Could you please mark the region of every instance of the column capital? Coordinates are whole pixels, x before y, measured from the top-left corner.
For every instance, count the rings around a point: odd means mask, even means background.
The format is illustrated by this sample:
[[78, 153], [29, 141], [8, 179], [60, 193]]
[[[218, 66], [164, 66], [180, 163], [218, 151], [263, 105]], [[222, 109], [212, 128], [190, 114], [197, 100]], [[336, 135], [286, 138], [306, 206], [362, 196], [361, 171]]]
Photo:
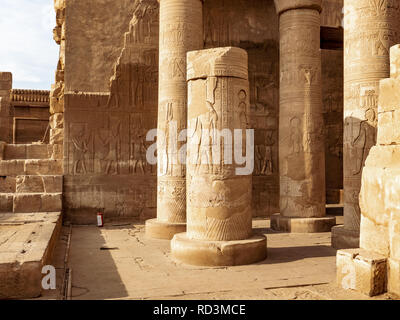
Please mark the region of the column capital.
[[299, 9], [311, 9], [316, 10], [320, 12], [322, 11], [322, 0], [274, 0], [276, 11], [279, 15], [286, 11], [290, 10]]

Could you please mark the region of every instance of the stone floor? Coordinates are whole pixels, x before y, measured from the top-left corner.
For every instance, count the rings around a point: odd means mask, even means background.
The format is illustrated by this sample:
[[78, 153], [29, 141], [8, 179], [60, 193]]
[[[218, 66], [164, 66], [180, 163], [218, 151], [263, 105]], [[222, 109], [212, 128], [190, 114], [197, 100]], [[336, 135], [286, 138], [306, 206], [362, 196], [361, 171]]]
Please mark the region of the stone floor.
[[38, 296], [41, 291], [37, 284], [41, 282], [42, 276], [42, 267], [47, 264], [51, 263], [51, 253], [58, 242], [58, 234], [61, 227], [61, 212], [47, 213], [40, 213], [36, 212], [31, 214], [27, 213], [22, 213], [0, 214], [0, 299], [9, 298], [22, 298], [28, 296]]
[[[292, 300], [327, 299], [371, 299], [360, 294], [339, 289], [335, 284], [335, 259], [336, 251], [330, 247], [330, 233], [308, 234], [291, 234], [274, 232], [269, 227], [269, 220], [255, 220], [254, 225], [256, 232], [268, 235], [268, 259], [259, 263], [247, 266], [210, 268], [187, 266], [171, 260], [168, 241], [146, 239], [144, 235], [144, 226], [135, 224], [121, 225], [115, 224], [100, 228], [93, 226], [73, 226], [68, 262], [68, 266], [72, 269], [72, 299], [252, 299], [288, 299]], [[59, 290], [63, 273], [65, 253], [69, 227], [64, 227], [56, 251], [54, 262], [57, 272]], [[46, 292], [41, 299], [56, 299], [60, 296], [58, 290]], [[383, 295], [373, 299], [393, 299], [394, 297]]]

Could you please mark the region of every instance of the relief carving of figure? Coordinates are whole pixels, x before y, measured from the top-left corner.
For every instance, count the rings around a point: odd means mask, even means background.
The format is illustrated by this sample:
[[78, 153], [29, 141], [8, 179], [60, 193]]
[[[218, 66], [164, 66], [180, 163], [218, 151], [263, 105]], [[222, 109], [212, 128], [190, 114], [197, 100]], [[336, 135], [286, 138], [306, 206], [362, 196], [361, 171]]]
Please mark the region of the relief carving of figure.
[[357, 136], [351, 143], [352, 147], [354, 147], [356, 153], [355, 166], [355, 170], [353, 171], [353, 175], [357, 175], [361, 173], [361, 172], [370, 149], [376, 144], [376, 117], [374, 109], [368, 109], [365, 113], [366, 120], [360, 122], [359, 128], [359, 132]]
[[209, 100], [206, 103], [207, 108], [207, 112], [197, 117], [196, 122], [194, 133], [193, 135], [197, 135], [199, 143], [197, 147], [196, 171], [198, 172], [202, 164], [206, 164], [208, 169], [207, 173], [211, 173], [213, 168], [212, 147], [216, 140], [215, 136], [217, 127], [218, 115], [213, 105]]
[[304, 77], [303, 80], [304, 81], [306, 82], [304, 83], [310, 86], [312, 83], [316, 74], [316, 70], [312, 70], [314, 69], [310, 66], [300, 66], [300, 69]]
[[118, 163], [120, 155], [121, 149], [120, 133], [120, 129], [121, 123], [115, 120], [111, 122], [110, 126], [109, 147], [109, 151], [107, 156], [105, 160], [107, 164], [105, 171], [106, 174], [114, 174], [114, 175], [119, 173], [119, 165]]
[[273, 136], [273, 130], [266, 133], [265, 144], [261, 145], [255, 145], [255, 155], [256, 159], [255, 174], [258, 175], [271, 175], [273, 172], [273, 146], [275, 143]]
[[302, 131], [300, 127], [301, 123], [300, 119], [296, 117], [295, 117], [290, 120], [290, 144], [292, 147], [291, 154], [296, 154], [302, 152], [303, 152], [303, 146]]
[[82, 174], [86, 174], [87, 172], [86, 156], [89, 150], [89, 146], [91, 138], [91, 134], [86, 131], [86, 125], [83, 124], [79, 125], [73, 125], [71, 129], [72, 133], [72, 138], [71, 140], [74, 147], [73, 158], [73, 175]]
[[138, 169], [139, 168], [142, 174], [145, 174], [146, 158], [146, 149], [144, 141], [143, 136], [139, 135], [137, 140], [132, 143], [131, 148], [131, 173], [136, 174]]

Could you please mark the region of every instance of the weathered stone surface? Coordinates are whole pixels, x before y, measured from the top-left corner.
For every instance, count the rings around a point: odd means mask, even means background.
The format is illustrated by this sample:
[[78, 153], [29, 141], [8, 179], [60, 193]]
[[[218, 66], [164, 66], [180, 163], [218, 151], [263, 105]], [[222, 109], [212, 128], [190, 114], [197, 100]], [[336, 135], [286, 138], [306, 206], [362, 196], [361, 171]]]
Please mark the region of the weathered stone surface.
[[5, 159], [5, 151], [7, 143], [3, 141], [0, 141], [0, 161]]
[[[128, 30], [130, 21], [137, 6], [138, 1], [126, 0], [99, 0], [89, 1], [73, 0], [71, 1], [66, 1], [65, 32], [65, 38], [69, 40], [65, 52], [68, 62], [65, 66], [65, 82], [66, 92], [72, 92], [76, 91], [85, 92], [107, 92], [109, 89], [108, 80], [112, 75], [115, 62], [119, 56], [123, 47], [123, 39], [124, 33]], [[103, 27], [107, 24], [107, 28]]]
[[62, 161], [58, 160], [44, 159], [42, 160], [27, 160], [24, 162], [25, 168], [25, 174], [30, 175], [46, 175], [63, 174], [63, 166]]
[[63, 145], [62, 144], [64, 140], [64, 129], [62, 128], [58, 128], [56, 129], [50, 129], [50, 144], [55, 145], [53, 144], [61, 145]]
[[0, 179], [0, 193], [11, 193], [15, 192], [16, 186], [16, 178], [11, 176], [1, 176]]
[[52, 146], [45, 144], [8, 144], [5, 149], [5, 160], [22, 159], [48, 159], [52, 152]]
[[0, 215], [0, 299], [13, 299], [34, 298], [39, 296], [42, 291], [41, 281], [43, 276], [41, 272], [43, 266], [51, 263], [53, 253], [61, 225], [61, 213], [35, 213], [33, 214], [10, 214]]
[[16, 192], [19, 193], [61, 193], [63, 186], [63, 181], [62, 176], [34, 176], [27, 175], [23, 176], [17, 176], [16, 181]]
[[24, 174], [25, 170], [24, 166], [25, 162], [24, 160], [2, 160], [4, 161], [0, 161], [0, 176], [15, 176], [20, 174]]
[[386, 291], [387, 275], [387, 262], [385, 256], [374, 253], [361, 249], [348, 249], [346, 250], [339, 250], [337, 253], [337, 279], [338, 285], [345, 289], [350, 289], [359, 291], [366, 295], [371, 296], [382, 294]]
[[0, 213], [8, 213], [12, 212], [13, 206], [13, 195], [8, 193], [0, 193]]
[[30, 194], [24, 193], [16, 193], [13, 198], [13, 212], [16, 213], [44, 212], [56, 212], [62, 210], [62, 193], [34, 193]]
[[399, 79], [400, 75], [400, 44], [396, 44], [390, 48], [390, 77], [395, 79]]

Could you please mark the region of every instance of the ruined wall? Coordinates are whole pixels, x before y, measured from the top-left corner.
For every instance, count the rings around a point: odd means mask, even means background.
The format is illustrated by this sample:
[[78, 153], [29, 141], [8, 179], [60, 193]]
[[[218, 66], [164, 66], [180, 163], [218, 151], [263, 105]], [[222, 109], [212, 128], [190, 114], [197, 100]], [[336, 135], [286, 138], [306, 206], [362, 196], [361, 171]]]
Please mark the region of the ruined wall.
[[68, 0], [66, 10], [66, 32], [68, 40], [66, 44], [66, 71], [65, 75], [66, 91], [95, 92], [109, 92], [108, 80], [112, 76], [114, 64], [121, 52], [123, 41], [123, 35], [128, 30], [129, 24], [138, 1], [130, 0]]
[[12, 86], [12, 74], [9, 72], [0, 72], [0, 141], [11, 143], [12, 141], [12, 110], [10, 104], [10, 98]]
[[[156, 0], [143, 0], [138, 3], [124, 37], [123, 48], [114, 62], [114, 71], [107, 88], [110, 93], [95, 92], [79, 93], [65, 92], [65, 109], [64, 182], [65, 198], [64, 205], [68, 219], [76, 223], [95, 223], [95, 216], [98, 210], [104, 211], [106, 222], [118, 217], [118, 220], [136, 218], [143, 220], [155, 216], [156, 200], [156, 166], [146, 162], [146, 150], [153, 142], [146, 142], [146, 134], [150, 129], [157, 128], [158, 78], [158, 37], [159, 29], [158, 4]], [[66, 51], [66, 62], [70, 59], [68, 50]], [[72, 40], [67, 36], [67, 48]], [[105, 39], [104, 41], [113, 43], [113, 39]], [[67, 80], [69, 71], [67, 66], [66, 75]]]
[[50, 98], [50, 116], [49, 120], [50, 126], [49, 135], [49, 142], [54, 145], [52, 159], [62, 159], [63, 155], [64, 129], [64, 102], [65, 80], [65, 58], [66, 36], [66, 0], [54, 0], [54, 7], [56, 14], [56, 26], [53, 30], [53, 38], [60, 47], [59, 50], [59, 58], [55, 75], [55, 83], [51, 85]]

